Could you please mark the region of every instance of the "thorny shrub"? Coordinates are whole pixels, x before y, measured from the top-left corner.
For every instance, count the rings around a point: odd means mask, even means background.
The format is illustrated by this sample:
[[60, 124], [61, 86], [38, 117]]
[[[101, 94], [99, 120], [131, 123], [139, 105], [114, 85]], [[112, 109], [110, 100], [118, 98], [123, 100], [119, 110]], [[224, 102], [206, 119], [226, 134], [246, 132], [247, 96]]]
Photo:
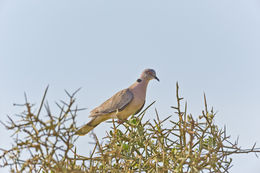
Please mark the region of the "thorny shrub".
[[[85, 110], [78, 108], [75, 104], [75, 95], [78, 90], [72, 94], [66, 93], [69, 99], [56, 104], [61, 111], [57, 116], [52, 113], [48, 104], [45, 100], [48, 88], [46, 89], [39, 108], [35, 110], [34, 105], [30, 104], [25, 96], [25, 104], [19, 105], [25, 107], [25, 111], [13, 117], [8, 116], [8, 120], [6, 123], [0, 122], [5, 126], [7, 130], [13, 131], [13, 143], [11, 149], [6, 149], [0, 148], [0, 162], [1, 167], [9, 167], [11, 172], [64, 172], [66, 173], [95, 172], [163, 172], [182, 173], [187, 172], [191, 173], [200, 172], [228, 172], [232, 165], [232, 159], [230, 155], [246, 153], [259, 153], [260, 149], [255, 147], [255, 143], [251, 149], [241, 149], [238, 145], [237, 141], [231, 143], [230, 136], [226, 135], [226, 130], [219, 127], [214, 123], [215, 113], [212, 108], [209, 112], [205, 95], [204, 98], [205, 107], [201, 114], [195, 119], [192, 115], [187, 113], [187, 102], [182, 107], [182, 99], [179, 95], [179, 87], [177, 82], [176, 89], [177, 106], [171, 106], [176, 112], [177, 119], [170, 116], [162, 120], [158, 114], [157, 110], [155, 110], [155, 119], [146, 121], [142, 120], [146, 111], [154, 102], [151, 104], [138, 115], [134, 115], [126, 122], [122, 124], [117, 124], [113, 119], [111, 122], [111, 130], [105, 134], [104, 141], [102, 144], [96, 135], [92, 133], [95, 143], [89, 156], [78, 155], [75, 143], [78, 138], [74, 133], [78, 129], [76, 121], [78, 111]], [[45, 113], [41, 110], [45, 108]]]

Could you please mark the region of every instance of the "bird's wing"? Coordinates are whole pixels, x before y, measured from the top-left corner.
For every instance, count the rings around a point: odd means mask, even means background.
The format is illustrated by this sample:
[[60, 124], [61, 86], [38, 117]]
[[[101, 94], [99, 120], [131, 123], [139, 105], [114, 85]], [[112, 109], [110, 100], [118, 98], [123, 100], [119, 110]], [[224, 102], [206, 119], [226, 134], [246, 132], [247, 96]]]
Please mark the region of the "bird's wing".
[[106, 114], [118, 111], [122, 111], [133, 99], [134, 96], [132, 92], [128, 89], [125, 89], [120, 91], [114, 95], [109, 99], [107, 100], [102, 104], [98, 107], [94, 109], [90, 112], [90, 116], [88, 117], [95, 117], [97, 116]]

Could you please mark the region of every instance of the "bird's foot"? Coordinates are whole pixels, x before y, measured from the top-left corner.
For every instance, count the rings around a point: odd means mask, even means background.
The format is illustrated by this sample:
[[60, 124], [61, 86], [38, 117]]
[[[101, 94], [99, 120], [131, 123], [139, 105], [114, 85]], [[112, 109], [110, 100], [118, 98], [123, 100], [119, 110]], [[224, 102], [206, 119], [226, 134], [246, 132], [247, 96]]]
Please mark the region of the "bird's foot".
[[120, 124], [124, 124], [122, 123], [126, 122], [126, 120], [120, 119], [117, 120], [117, 122]]

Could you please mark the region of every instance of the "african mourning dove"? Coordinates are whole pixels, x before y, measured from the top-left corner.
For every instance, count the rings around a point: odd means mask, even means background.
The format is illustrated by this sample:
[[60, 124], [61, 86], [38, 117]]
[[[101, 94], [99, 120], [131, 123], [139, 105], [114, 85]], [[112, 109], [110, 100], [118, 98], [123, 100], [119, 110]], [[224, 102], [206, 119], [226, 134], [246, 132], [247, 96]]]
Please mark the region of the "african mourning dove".
[[147, 86], [150, 80], [155, 79], [159, 81], [159, 80], [156, 75], [156, 72], [152, 69], [145, 69], [138, 80], [128, 88], [120, 91], [107, 100], [102, 104], [91, 111], [89, 117], [92, 118], [89, 122], [79, 129], [76, 133], [78, 135], [84, 135], [86, 134], [93, 129], [102, 122], [112, 118], [112, 119], [117, 118], [121, 121], [125, 121], [130, 115], [137, 114], [143, 107], [145, 103], [146, 92]]

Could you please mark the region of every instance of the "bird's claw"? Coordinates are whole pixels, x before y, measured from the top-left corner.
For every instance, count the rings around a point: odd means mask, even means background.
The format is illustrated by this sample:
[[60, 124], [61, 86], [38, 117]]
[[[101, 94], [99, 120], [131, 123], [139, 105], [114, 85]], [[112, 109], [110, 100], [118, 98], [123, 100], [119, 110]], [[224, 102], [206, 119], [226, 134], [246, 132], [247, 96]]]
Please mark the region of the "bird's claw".
[[120, 124], [124, 124], [122, 123], [126, 122], [126, 120], [120, 119], [119, 118], [117, 122]]

